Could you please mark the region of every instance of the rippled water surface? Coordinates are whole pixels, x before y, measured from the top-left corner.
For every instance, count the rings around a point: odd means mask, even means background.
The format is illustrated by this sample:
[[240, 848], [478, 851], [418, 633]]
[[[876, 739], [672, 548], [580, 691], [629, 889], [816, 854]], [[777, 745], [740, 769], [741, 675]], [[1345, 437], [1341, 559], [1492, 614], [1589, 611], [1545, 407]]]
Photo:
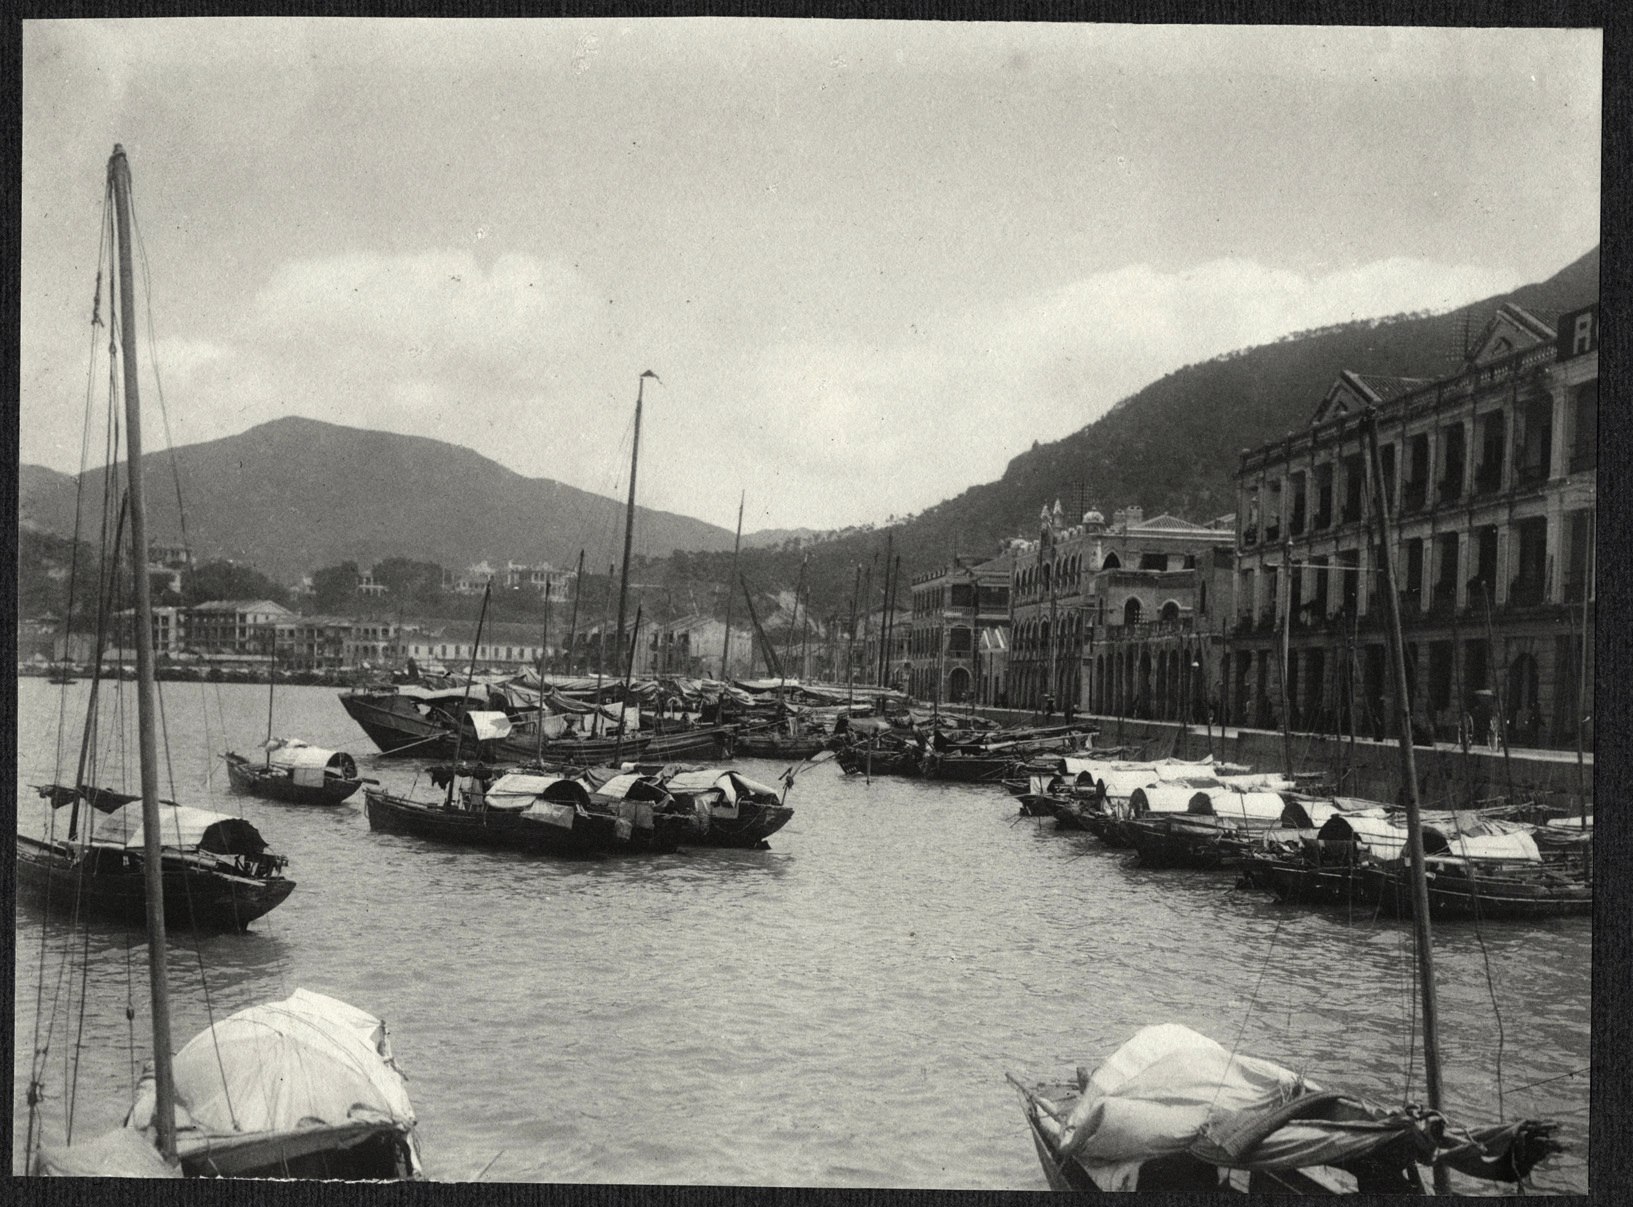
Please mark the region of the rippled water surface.
[[[1174, 1020], [1333, 1084], [1391, 1101], [1422, 1094], [1422, 1070], [1408, 1047], [1413, 995], [1409, 927], [1393, 921], [1295, 909], [1234, 888], [1231, 874], [1138, 870], [1091, 838], [1021, 819], [1001, 788], [847, 778], [830, 762], [802, 775], [789, 799], [797, 813], [765, 852], [706, 851], [588, 864], [451, 848], [370, 832], [360, 803], [306, 810], [227, 795], [221, 750], [248, 750], [267, 731], [265, 686], [162, 684], [177, 799], [244, 814], [289, 861], [297, 891], [244, 935], [173, 938], [170, 975], [177, 1046], [222, 1014], [305, 987], [337, 996], [387, 1019], [417, 1112], [427, 1168], [432, 1178], [526, 1181], [1042, 1189], [1046, 1186], [1005, 1071], [1040, 1080], [1095, 1063], [1142, 1025]], [[1440, 925], [1436, 934], [1447, 1100], [1457, 1118], [1479, 1122], [1524, 1114], [1562, 1119], [1573, 1151], [1534, 1178], [1536, 1189], [1586, 1192], [1590, 922], [1574, 919], [1542, 924]], [[120, 1123], [147, 1048], [145, 946], [116, 925], [74, 937], [21, 902], [18, 917], [13, 1151], [23, 1149], [29, 1051], [49, 1033], [52, 1064], [45, 1080], [49, 1131], [61, 1134], [68, 1096], [64, 1062], [84, 1017], [74, 1127], [80, 1137]], [[409, 789], [417, 766], [378, 759], [329, 689], [281, 689], [277, 731], [355, 753], [366, 775]], [[24, 785], [73, 776], [57, 766], [59, 689], [30, 679], [19, 683], [19, 828], [40, 833], [45, 808]], [[85, 684], [67, 688], [65, 768], [74, 755]], [[744, 763], [749, 774], [771, 780], [781, 766]]]

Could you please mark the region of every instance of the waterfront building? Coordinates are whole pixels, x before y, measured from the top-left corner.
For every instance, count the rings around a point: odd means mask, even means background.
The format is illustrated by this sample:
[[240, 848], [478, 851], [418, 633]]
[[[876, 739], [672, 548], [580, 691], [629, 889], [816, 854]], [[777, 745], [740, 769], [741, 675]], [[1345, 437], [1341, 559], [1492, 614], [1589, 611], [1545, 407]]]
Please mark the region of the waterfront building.
[[[426, 627], [411, 625], [392, 632], [388, 647], [382, 649], [381, 660], [404, 665], [410, 657], [424, 671], [439, 667], [456, 676], [466, 673], [471, 665], [476, 633], [470, 625]], [[537, 670], [543, 651], [541, 626], [510, 622], [495, 622], [485, 625], [480, 645], [474, 648], [477, 670], [517, 673], [530, 668]], [[355, 652], [368, 648], [380, 635], [365, 631], [352, 636], [350, 648]], [[361, 622], [361, 628], [392, 628], [373, 622]]]
[[1517, 745], [1573, 745], [1591, 702], [1597, 402], [1597, 305], [1563, 315], [1554, 328], [1519, 307], [1505, 304], [1492, 317], [1455, 374], [1423, 382], [1343, 373], [1316, 406], [1307, 429], [1243, 454], [1237, 476], [1240, 525], [1226, 694], [1228, 715], [1235, 724], [1275, 725], [1283, 709], [1292, 728], [1383, 736], [1390, 732], [1394, 698], [1378, 586], [1373, 480], [1360, 420], [1369, 407], [1377, 412], [1383, 493], [1395, 520], [1393, 565], [1401, 603], [1410, 713], [1418, 726], [1453, 740], [1461, 722], [1487, 729], [1487, 712]]
[[[1082, 659], [1080, 710], [1106, 716], [1200, 723], [1217, 712], [1216, 696], [1222, 679], [1225, 635], [1231, 613], [1234, 550], [1217, 544], [1197, 550], [1191, 565], [1175, 569], [1101, 568], [1088, 580], [1087, 594], [1094, 604], [1088, 608]], [[1170, 524], [1182, 523], [1173, 517], [1159, 517]]]
[[270, 634], [274, 629], [295, 619], [295, 613], [275, 602], [264, 600], [222, 600], [199, 603], [185, 610], [185, 633], [182, 638], [189, 650], [203, 654], [266, 655]]
[[1011, 556], [1007, 550], [996, 557], [977, 560], [955, 556], [951, 565], [916, 575], [911, 581], [911, 604], [906, 636], [907, 692], [917, 699], [950, 705], [971, 703], [997, 705], [1005, 701], [1011, 581]]
[[1079, 523], [1068, 524], [1058, 501], [1040, 512], [1038, 539], [1014, 542], [1008, 692], [1011, 706], [1038, 710], [1052, 697], [1058, 709], [1071, 700], [1079, 710], [1087, 710], [1095, 698], [1132, 706], [1136, 689], [1132, 680], [1107, 679], [1090, 686], [1085, 676], [1091, 631], [1110, 626], [1141, 632], [1138, 626], [1153, 621], [1176, 622], [1195, 607], [1198, 561], [1216, 549], [1229, 548], [1235, 541], [1233, 516], [1203, 524], [1166, 514], [1147, 519], [1139, 506], [1115, 510], [1109, 525], [1098, 509], [1084, 512]]

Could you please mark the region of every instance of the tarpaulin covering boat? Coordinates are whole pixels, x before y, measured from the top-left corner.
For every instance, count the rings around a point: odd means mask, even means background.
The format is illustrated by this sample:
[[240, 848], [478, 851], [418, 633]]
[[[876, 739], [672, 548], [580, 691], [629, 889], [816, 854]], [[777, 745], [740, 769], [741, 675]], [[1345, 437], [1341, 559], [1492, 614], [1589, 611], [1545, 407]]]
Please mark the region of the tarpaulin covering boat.
[[[202, 850], [224, 855], [259, 855], [267, 849], [267, 844], [252, 824], [242, 818], [194, 807], [161, 804], [159, 808], [161, 844], [165, 847]], [[144, 844], [143, 810], [139, 801], [126, 805], [100, 818], [93, 829], [93, 841], [140, 850]]]
[[1055, 1189], [1109, 1192], [1156, 1191], [1238, 1191], [1280, 1193], [1423, 1193], [1420, 1165], [1440, 1163], [1470, 1177], [1513, 1183], [1559, 1149], [1555, 1124], [1530, 1120], [1472, 1131], [1457, 1128], [1439, 1114], [1410, 1106], [1391, 1109], [1341, 1092], [1328, 1091], [1270, 1060], [1232, 1053], [1213, 1040], [1176, 1023], [1144, 1027], [1076, 1086], [1030, 1088], [1016, 1081], [1044, 1172]]
[[274, 738], [265, 743], [265, 761], [258, 762], [230, 752], [225, 755], [230, 781], [235, 790], [264, 798], [299, 804], [328, 805], [341, 803], [355, 792], [362, 782], [351, 754], [310, 745], [298, 739]]
[[[177, 1151], [182, 1171], [191, 1176], [389, 1178], [421, 1177], [414, 1112], [381, 1020], [334, 998], [300, 989], [286, 1000], [239, 1011], [196, 1036], [174, 1056], [173, 1070], [177, 1104]], [[153, 1176], [152, 1163], [140, 1155], [144, 1146], [161, 1168], [153, 1138], [155, 1087], [151, 1069], [142, 1078], [122, 1135], [60, 1149], [41, 1149], [39, 1172], [88, 1176]]]

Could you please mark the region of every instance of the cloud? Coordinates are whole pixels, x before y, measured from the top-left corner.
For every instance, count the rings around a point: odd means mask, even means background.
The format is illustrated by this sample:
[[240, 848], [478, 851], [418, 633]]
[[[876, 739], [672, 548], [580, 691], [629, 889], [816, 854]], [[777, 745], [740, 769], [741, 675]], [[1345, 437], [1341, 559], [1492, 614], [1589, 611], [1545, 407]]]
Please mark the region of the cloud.
[[1240, 259], [1216, 259], [1179, 272], [1137, 263], [1081, 279], [1056, 289], [939, 317], [892, 344], [786, 342], [766, 347], [753, 370], [751, 403], [728, 404], [719, 429], [775, 481], [782, 524], [846, 525], [924, 508], [1001, 474], [1008, 460], [1037, 440], [1056, 440], [1095, 420], [1122, 399], [1176, 368], [1308, 328], [1417, 310], [1443, 310], [1511, 288], [1517, 281], [1488, 269], [1399, 257], [1318, 274], [1301, 274]]
[[523, 376], [534, 370], [540, 360], [569, 348], [588, 331], [596, 305], [583, 277], [566, 265], [524, 254], [504, 254], [485, 265], [469, 250], [430, 250], [394, 256], [355, 253], [283, 263], [259, 292], [253, 305], [256, 329], [270, 339], [311, 348], [331, 348], [340, 340], [350, 357], [362, 356], [390, 377], [434, 375], [461, 371], [474, 363]]

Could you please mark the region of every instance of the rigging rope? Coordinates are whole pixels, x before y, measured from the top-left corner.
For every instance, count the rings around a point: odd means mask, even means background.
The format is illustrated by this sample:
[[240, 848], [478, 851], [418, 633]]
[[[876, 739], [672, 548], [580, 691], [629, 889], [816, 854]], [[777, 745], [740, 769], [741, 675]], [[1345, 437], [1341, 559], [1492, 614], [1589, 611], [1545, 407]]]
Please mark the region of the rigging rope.
[[[68, 592], [62, 627], [63, 639], [61, 661], [65, 665], [69, 663], [78, 593], [79, 547], [92, 425], [98, 337], [95, 328], [102, 325], [100, 316], [102, 275], [108, 260], [112, 226], [111, 179], [105, 183], [103, 215], [98, 227], [97, 268], [84, 397], [79, 470], [76, 476], [73, 539], [70, 549]], [[39, 1140], [39, 1107], [45, 1063], [50, 1046], [49, 1027], [42, 1047], [41, 1030], [45, 996], [48, 927], [42, 927], [35, 989], [34, 1051], [28, 1092], [29, 1116], [25, 1142], [25, 1162], [31, 1161]], [[59, 698], [53, 778], [58, 783], [61, 779], [67, 723], [67, 693], [65, 684]], [[48, 809], [46, 841], [55, 843], [56, 809]], [[47, 882], [46, 906], [49, 917], [50, 886]]]

